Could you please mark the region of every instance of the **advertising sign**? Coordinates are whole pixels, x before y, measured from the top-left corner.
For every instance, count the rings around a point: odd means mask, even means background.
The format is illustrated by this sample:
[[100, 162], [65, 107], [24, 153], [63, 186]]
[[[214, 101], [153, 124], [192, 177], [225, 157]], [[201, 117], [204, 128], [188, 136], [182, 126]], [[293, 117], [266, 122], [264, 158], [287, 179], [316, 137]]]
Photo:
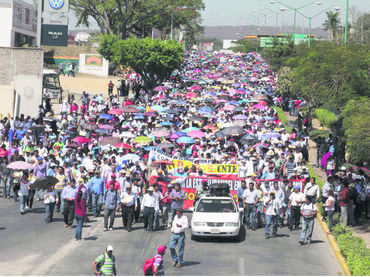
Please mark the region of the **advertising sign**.
[[67, 46], [68, 38], [68, 26], [64, 25], [63, 25], [42, 24], [41, 33], [41, 41], [42, 45], [53, 46]]
[[[196, 189], [198, 185], [201, 185], [201, 181], [206, 178], [208, 185], [219, 183], [227, 183], [230, 188], [230, 194], [234, 196], [235, 200], [238, 201], [237, 194], [237, 190], [241, 185], [241, 181], [246, 180], [245, 178], [239, 178], [231, 176], [227, 176], [223, 175], [223, 177], [190, 177], [180, 178], [182, 177], [167, 176], [172, 179], [176, 179], [179, 184], [181, 185], [181, 189], [186, 193], [186, 199], [184, 202], [183, 208], [186, 210], [191, 208], [195, 199], [196, 195]], [[276, 180], [279, 184], [279, 188], [283, 181], [279, 179], [270, 180], [256, 179], [255, 181], [261, 183], [261, 186], [264, 186], [264, 183], [269, 183], [271, 188]], [[289, 181], [293, 182], [293, 186], [299, 185], [302, 192], [305, 184], [305, 179], [297, 180], [289, 179]], [[157, 180], [157, 176], [152, 176], [149, 183], [151, 185]], [[164, 181], [162, 184], [167, 185]]]
[[44, 11], [56, 13], [68, 13], [69, 5], [69, 0], [44, 0]]
[[98, 66], [102, 66], [103, 62], [103, 57], [100, 55], [85, 55], [85, 65], [89, 66], [93, 65]]

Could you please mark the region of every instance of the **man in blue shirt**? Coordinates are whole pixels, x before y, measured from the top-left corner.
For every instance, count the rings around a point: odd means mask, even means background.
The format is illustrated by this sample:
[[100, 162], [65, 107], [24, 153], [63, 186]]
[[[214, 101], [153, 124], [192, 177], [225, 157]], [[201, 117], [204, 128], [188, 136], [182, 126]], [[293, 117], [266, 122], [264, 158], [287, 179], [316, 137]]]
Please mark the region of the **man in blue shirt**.
[[63, 213], [64, 217], [65, 227], [71, 229], [73, 224], [75, 209], [75, 202], [74, 200], [76, 195], [78, 191], [78, 189], [75, 185], [75, 181], [72, 179], [69, 186], [65, 186], [61, 195], [61, 197], [64, 201], [64, 208]]
[[104, 211], [104, 231], [108, 231], [108, 217], [110, 217], [109, 228], [110, 231], [114, 230], [113, 229], [115, 215], [116, 209], [118, 212], [120, 200], [118, 193], [118, 192], [114, 187], [115, 183], [114, 182], [110, 182], [109, 187], [109, 189], [105, 191], [104, 196], [104, 207], [103, 205]]
[[101, 211], [103, 194], [104, 190], [104, 180], [100, 175], [99, 171], [95, 171], [95, 176], [90, 179], [89, 190], [92, 195], [92, 199], [93, 211], [95, 217], [99, 216]]
[[171, 208], [171, 215], [172, 221], [175, 216], [178, 208], [183, 208], [183, 203], [186, 198], [186, 196], [185, 192], [181, 190], [180, 185], [181, 184], [176, 183], [175, 185], [175, 189], [170, 193], [169, 197], [172, 201]]

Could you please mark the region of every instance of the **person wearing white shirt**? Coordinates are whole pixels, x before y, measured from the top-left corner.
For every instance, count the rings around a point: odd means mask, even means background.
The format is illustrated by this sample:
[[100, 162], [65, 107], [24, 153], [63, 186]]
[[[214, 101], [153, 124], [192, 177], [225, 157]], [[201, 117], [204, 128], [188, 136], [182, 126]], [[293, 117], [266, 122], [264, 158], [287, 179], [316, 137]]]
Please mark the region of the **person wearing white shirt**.
[[[258, 190], [254, 188], [254, 184], [255, 183], [251, 182], [249, 184], [249, 188], [244, 191], [243, 196], [243, 205], [245, 216], [245, 222], [247, 227], [250, 228], [255, 231], [256, 227], [256, 206], [260, 197]], [[250, 223], [251, 220], [251, 225]]]
[[[178, 268], [182, 267], [183, 265], [183, 259], [185, 243], [185, 231], [188, 227], [188, 218], [184, 215], [183, 214], [183, 210], [182, 208], [178, 208], [172, 224], [172, 231], [173, 233], [171, 237], [170, 244], [170, 249], [173, 262], [172, 264]], [[176, 250], [176, 246], [178, 246], [178, 255], [176, 251]]]
[[88, 171], [93, 170], [95, 169], [95, 165], [93, 164], [93, 160], [92, 153], [88, 153], [90, 154], [83, 160], [82, 164], [86, 169]]
[[293, 223], [295, 225], [295, 229], [297, 230], [299, 226], [300, 222], [300, 207], [301, 205], [304, 201], [304, 195], [300, 190], [300, 186], [298, 185], [294, 187], [294, 192], [290, 195], [288, 205], [288, 210], [290, 207], [291, 212], [291, 216], [290, 225], [289, 227], [292, 232], [293, 227]]
[[144, 222], [144, 229], [148, 230], [147, 228], [149, 225], [149, 231], [152, 232], [153, 230], [154, 213], [158, 211], [159, 209], [159, 203], [157, 197], [152, 193], [154, 192], [154, 188], [149, 186], [148, 193], [144, 195], [141, 205], [141, 211], [143, 212]]
[[269, 239], [270, 227], [272, 224], [273, 228], [273, 232], [271, 237], [273, 238], [276, 237], [277, 233], [278, 221], [279, 215], [283, 216], [282, 207], [282, 205], [280, 199], [276, 198], [275, 193], [275, 191], [270, 191], [270, 196], [265, 198], [264, 204], [266, 208], [265, 212], [266, 216], [265, 239]]
[[316, 184], [316, 180], [313, 176], [310, 180], [310, 182], [305, 185], [304, 190], [304, 194], [310, 196], [311, 198], [312, 203], [314, 204], [319, 200], [320, 194], [320, 189], [318, 185]]
[[121, 201], [122, 215], [122, 219], [124, 227], [124, 229], [131, 233], [132, 230], [132, 224], [133, 220], [134, 212], [137, 208], [136, 193], [132, 192], [132, 188], [131, 184], [127, 184], [126, 186], [126, 190], [122, 192], [121, 193]]

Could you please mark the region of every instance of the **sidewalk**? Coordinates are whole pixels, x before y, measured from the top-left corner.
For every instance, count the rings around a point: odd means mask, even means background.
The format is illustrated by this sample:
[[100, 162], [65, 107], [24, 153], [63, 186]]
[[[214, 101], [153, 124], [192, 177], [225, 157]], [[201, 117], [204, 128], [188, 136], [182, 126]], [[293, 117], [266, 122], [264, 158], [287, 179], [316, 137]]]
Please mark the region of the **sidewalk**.
[[[370, 219], [367, 219], [361, 218], [358, 226], [354, 227], [353, 230], [353, 234], [358, 236], [362, 238], [365, 242], [367, 248], [370, 248]], [[326, 175], [325, 171], [320, 168], [316, 168], [316, 155], [317, 151], [316, 144], [315, 142], [309, 139], [309, 159], [308, 163], [312, 168], [317, 175], [318, 176], [319, 176], [321, 180], [326, 181]], [[312, 122], [313, 129], [317, 129], [320, 127], [320, 123], [317, 119], [313, 119]], [[289, 121], [295, 121], [297, 117], [291, 116], [290, 116], [288, 112], [284, 112], [285, 115]]]

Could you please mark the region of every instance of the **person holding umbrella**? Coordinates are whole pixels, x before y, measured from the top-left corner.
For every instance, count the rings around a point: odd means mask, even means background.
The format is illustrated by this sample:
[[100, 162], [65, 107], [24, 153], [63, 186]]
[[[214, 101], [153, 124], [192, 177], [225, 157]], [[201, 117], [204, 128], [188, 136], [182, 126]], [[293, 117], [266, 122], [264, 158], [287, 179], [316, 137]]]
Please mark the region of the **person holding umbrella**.
[[53, 222], [53, 215], [56, 201], [57, 202], [59, 202], [58, 196], [59, 195], [55, 192], [54, 187], [49, 185], [44, 195], [45, 213], [45, 223], [48, 223]]

